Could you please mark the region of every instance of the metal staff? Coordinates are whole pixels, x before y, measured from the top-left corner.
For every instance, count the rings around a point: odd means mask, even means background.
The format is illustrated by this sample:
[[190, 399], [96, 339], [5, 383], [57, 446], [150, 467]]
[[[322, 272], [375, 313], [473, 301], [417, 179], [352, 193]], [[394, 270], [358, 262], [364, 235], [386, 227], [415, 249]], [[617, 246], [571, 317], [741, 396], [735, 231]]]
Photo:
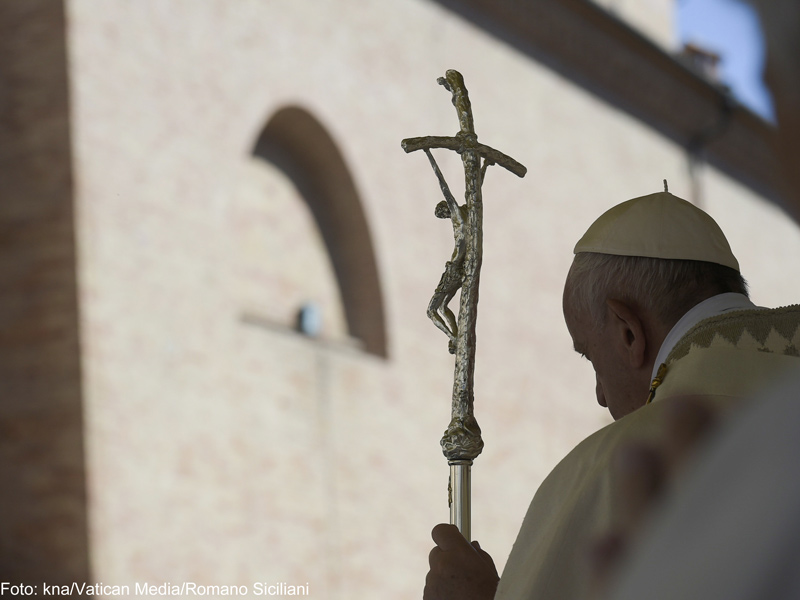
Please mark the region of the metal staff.
[[[512, 158], [477, 141], [470, 102], [462, 75], [454, 70], [448, 70], [444, 78], [438, 78], [437, 82], [451, 92], [460, 123], [460, 131], [453, 137], [430, 136], [404, 139], [400, 144], [406, 152], [424, 150], [438, 179], [445, 200], [437, 205], [436, 215], [441, 218], [450, 218], [454, 227], [455, 249], [428, 308], [428, 316], [449, 338], [449, 351], [455, 355], [455, 368], [452, 398], [452, 417], [441, 441], [443, 452], [450, 466], [450, 480], [448, 491], [451, 523], [456, 525], [467, 540], [471, 540], [470, 497], [470, 472], [473, 461], [482, 451], [483, 445], [480, 428], [474, 416], [474, 376], [476, 340], [475, 331], [477, 312], [479, 278], [482, 259], [482, 197], [481, 190], [486, 169], [489, 165], [498, 164], [520, 177], [525, 176], [526, 168]], [[457, 204], [431, 153], [431, 148], [443, 148], [455, 151], [461, 155], [465, 173], [465, 205]], [[461, 292], [457, 325], [447, 305], [459, 288]]]

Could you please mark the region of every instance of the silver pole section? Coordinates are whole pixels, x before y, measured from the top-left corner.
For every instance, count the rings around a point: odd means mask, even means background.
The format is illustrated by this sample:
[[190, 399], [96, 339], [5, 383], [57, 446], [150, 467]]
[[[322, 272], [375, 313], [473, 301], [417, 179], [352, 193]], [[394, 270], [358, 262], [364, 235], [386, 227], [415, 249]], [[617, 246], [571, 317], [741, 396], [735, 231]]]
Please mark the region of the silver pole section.
[[450, 523], [457, 526], [462, 535], [469, 541], [471, 540], [471, 460], [450, 462], [450, 487], [451, 491], [450, 500]]

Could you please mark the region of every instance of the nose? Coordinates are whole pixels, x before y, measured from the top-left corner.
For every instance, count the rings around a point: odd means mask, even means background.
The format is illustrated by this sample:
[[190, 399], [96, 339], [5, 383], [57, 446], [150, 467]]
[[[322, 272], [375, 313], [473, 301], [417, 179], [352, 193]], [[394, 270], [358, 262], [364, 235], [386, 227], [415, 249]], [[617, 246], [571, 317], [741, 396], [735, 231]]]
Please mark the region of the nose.
[[602, 385], [600, 382], [598, 377], [596, 375], [596, 394], [597, 400], [599, 405], [603, 407], [607, 407], [607, 405]]

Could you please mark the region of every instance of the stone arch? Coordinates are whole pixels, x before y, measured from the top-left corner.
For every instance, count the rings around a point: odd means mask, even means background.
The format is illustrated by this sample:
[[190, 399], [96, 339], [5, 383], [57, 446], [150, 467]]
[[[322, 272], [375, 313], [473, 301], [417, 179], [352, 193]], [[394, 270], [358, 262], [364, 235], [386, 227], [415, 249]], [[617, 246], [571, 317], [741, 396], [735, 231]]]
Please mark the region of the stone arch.
[[366, 351], [382, 357], [387, 357], [387, 340], [382, 296], [377, 266], [367, 220], [353, 178], [335, 142], [320, 122], [306, 110], [295, 106], [281, 108], [272, 116], [255, 144], [253, 155], [274, 164], [288, 176], [306, 202], [318, 226], [331, 259], [342, 300], [349, 334], [363, 342]]

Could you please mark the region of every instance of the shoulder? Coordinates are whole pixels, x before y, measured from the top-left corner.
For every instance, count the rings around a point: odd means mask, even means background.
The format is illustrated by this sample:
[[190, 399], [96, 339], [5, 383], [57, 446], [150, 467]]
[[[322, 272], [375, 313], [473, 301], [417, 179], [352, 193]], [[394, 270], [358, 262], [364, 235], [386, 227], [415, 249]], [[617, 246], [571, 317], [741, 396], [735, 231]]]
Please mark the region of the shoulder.
[[565, 469], [573, 470], [577, 467], [591, 467], [599, 462], [605, 462], [609, 454], [622, 443], [636, 439], [648, 438], [658, 434], [663, 406], [651, 404], [640, 408], [620, 419], [600, 429], [583, 440], [557, 465], [554, 471]]
[[599, 501], [598, 506], [605, 504], [597, 494], [604, 494], [605, 482], [609, 475], [611, 462], [617, 449], [628, 441], [654, 439], [660, 435], [664, 403], [654, 403], [641, 408], [599, 430], [582, 441], [557, 464], [541, 485], [534, 498], [539, 510], [548, 511], [555, 510], [562, 512], [568, 504], [589, 504]]
[[497, 598], [540, 597], [564, 596], [570, 590], [580, 585], [581, 578], [577, 576], [576, 566], [581, 564], [588, 542], [596, 534], [608, 528], [612, 513], [613, 470], [609, 467], [616, 450], [628, 440], [646, 438], [657, 435], [663, 407], [651, 403], [590, 435], [574, 448], [551, 472], [540, 486], [532, 501], [502, 577]]

